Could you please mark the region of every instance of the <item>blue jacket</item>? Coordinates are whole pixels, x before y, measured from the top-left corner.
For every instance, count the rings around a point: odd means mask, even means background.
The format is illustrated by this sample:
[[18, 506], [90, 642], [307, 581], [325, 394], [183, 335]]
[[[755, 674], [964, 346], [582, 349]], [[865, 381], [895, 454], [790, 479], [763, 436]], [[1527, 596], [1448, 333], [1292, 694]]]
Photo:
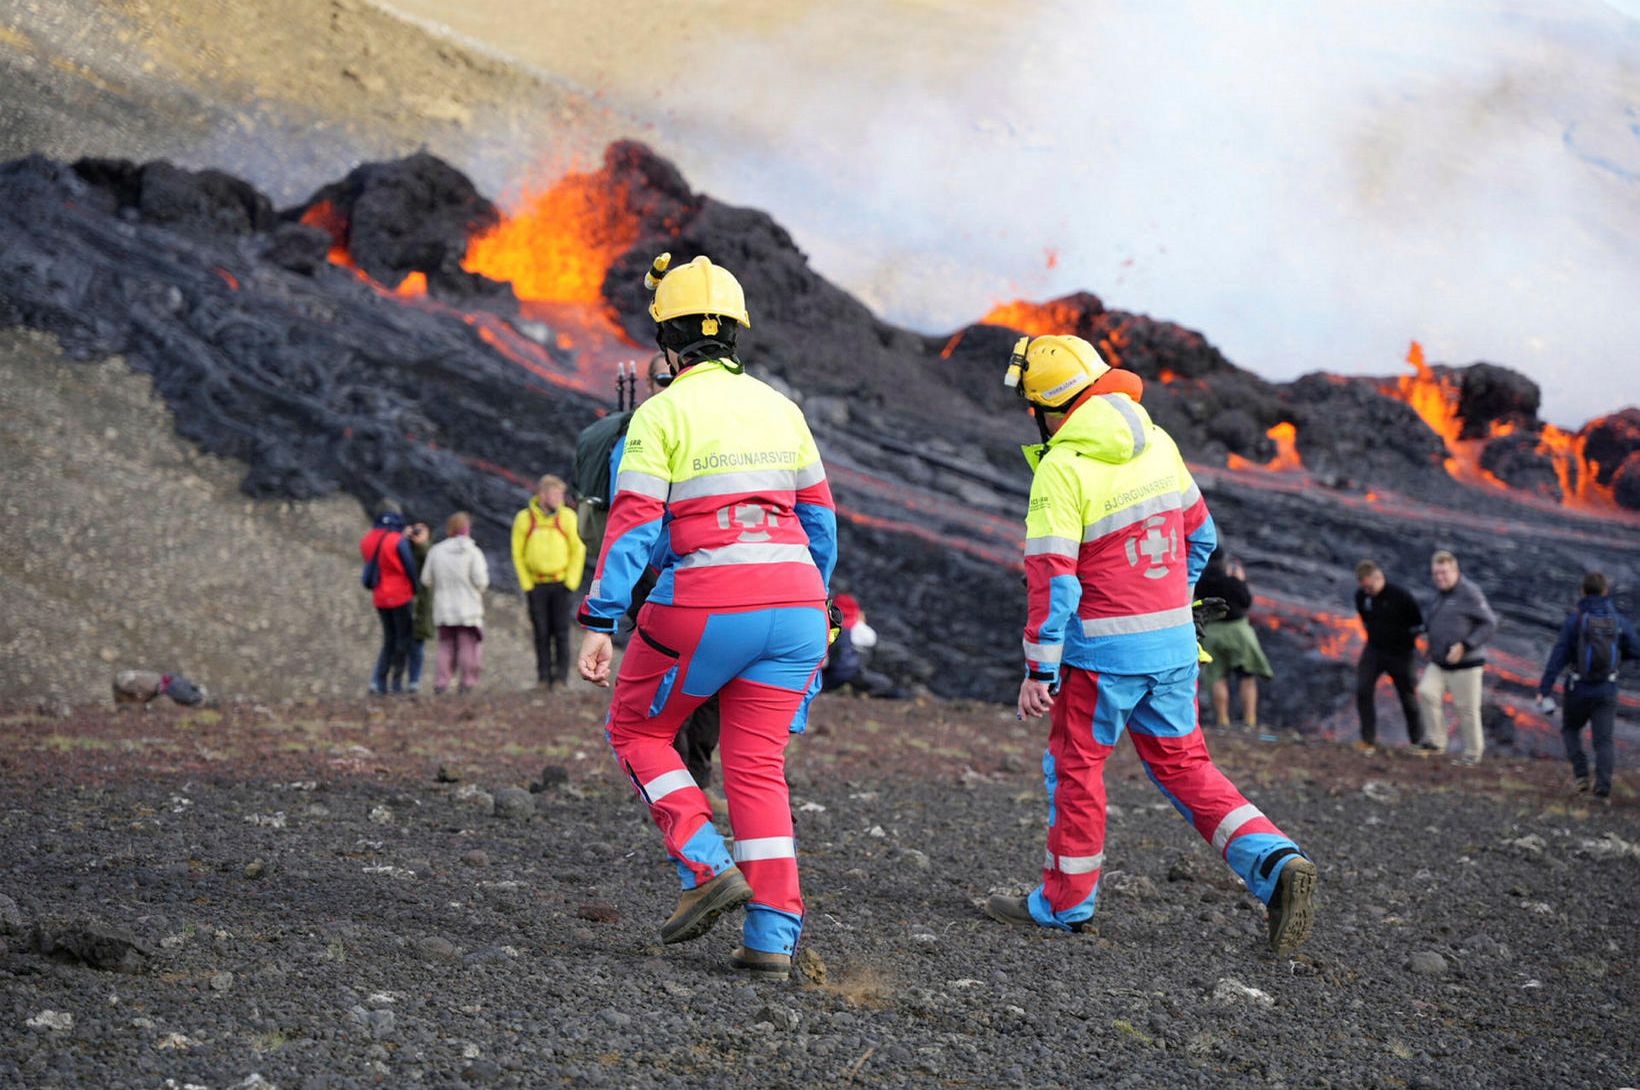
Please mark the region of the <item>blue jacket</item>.
[[1585, 596], [1562, 625], [1557, 641], [1550, 654], [1539, 687], [1539, 696], [1546, 696], [1551, 692], [1558, 677], [1569, 666], [1575, 676], [1568, 680], [1567, 690], [1569, 695], [1573, 690], [1580, 697], [1598, 698], [1616, 696], [1617, 684], [1605, 678], [1593, 679], [1576, 679], [1578, 664], [1573, 661], [1583, 620], [1586, 615], [1613, 616], [1618, 620], [1618, 660], [1640, 659], [1640, 637], [1631, 623], [1615, 610], [1607, 596]]

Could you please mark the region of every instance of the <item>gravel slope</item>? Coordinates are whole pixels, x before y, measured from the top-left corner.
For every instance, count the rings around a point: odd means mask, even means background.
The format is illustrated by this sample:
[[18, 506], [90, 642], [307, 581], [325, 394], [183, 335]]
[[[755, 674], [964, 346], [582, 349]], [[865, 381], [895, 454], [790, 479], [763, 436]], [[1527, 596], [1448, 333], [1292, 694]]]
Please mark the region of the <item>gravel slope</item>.
[[[661, 948], [653, 937], [675, 894], [657, 840], [597, 739], [602, 702], [586, 694], [551, 703], [539, 698], [127, 714], [82, 711], [67, 723], [14, 710], [0, 738], [0, 831], [13, 847], [0, 886], [19, 905], [0, 962], [0, 1083], [25, 1087], [239, 1085], [254, 1072], [281, 1089], [392, 1086], [1050, 1086], [1623, 1086], [1638, 1080], [1634, 914], [1640, 821], [1629, 790], [1611, 811], [1567, 806], [1549, 762], [1498, 762], [1471, 772], [1386, 756], [1364, 762], [1343, 747], [1214, 740], [1223, 765], [1320, 863], [1319, 930], [1297, 957], [1277, 961], [1262, 950], [1263, 913], [1151, 788], [1125, 746], [1111, 767], [1111, 839], [1097, 934], [1077, 937], [1007, 931], [978, 915], [975, 897], [1033, 880], [1045, 810], [1033, 766], [1040, 733], [983, 708], [823, 700], [816, 734], [794, 744], [793, 779], [810, 912], [804, 957], [824, 978], [753, 987], [727, 970], [732, 927], [685, 947]], [[135, 974], [101, 971], [35, 954], [34, 926], [61, 943], [94, 918], [126, 929], [150, 951]], [[538, 795], [516, 790], [547, 763], [568, 770]]]

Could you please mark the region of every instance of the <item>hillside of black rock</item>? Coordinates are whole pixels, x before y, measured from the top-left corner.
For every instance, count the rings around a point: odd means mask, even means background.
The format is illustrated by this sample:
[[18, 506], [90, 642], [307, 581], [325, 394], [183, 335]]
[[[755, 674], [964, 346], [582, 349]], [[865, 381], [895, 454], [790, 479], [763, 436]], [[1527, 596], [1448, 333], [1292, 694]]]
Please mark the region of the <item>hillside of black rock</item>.
[[[1029, 481], [1018, 447], [1035, 432], [999, 381], [1014, 329], [1075, 331], [1148, 380], [1145, 404], [1191, 459], [1230, 547], [1247, 561], [1267, 642], [1280, 676], [1267, 695], [1273, 721], [1309, 730], [1335, 730], [1349, 705], [1351, 644], [1343, 631], [1355, 560], [1370, 554], [1415, 588], [1433, 547], [1453, 547], [1505, 616], [1489, 716], [1504, 738], [1517, 723], [1522, 747], [1550, 751], [1556, 743], [1524, 710], [1527, 687], [1581, 569], [1602, 566], [1625, 588], [1636, 586], [1635, 524], [1623, 515], [1556, 506], [1563, 490], [1529, 380], [1493, 365], [1428, 369], [1425, 380], [1451, 391], [1454, 426], [1477, 438], [1443, 440], [1389, 379], [1346, 379], [1321, 373], [1278, 385], [1235, 367], [1199, 332], [1108, 307], [1086, 292], [1042, 305], [1014, 304], [951, 336], [930, 337], [889, 325], [812, 270], [790, 236], [767, 215], [692, 192], [677, 170], [638, 144], [618, 143], [583, 185], [608, 194], [625, 242], [610, 260], [603, 293], [639, 356], [649, 340], [640, 273], [660, 248], [684, 260], [703, 251], [741, 276], [754, 317], [742, 355], [802, 400], [827, 458], [843, 517], [839, 585], [860, 595], [883, 638], [878, 665], [938, 693], [1005, 700], [1018, 681], [1021, 517]], [[534, 474], [568, 469], [576, 431], [605, 407], [599, 363], [542, 322], [522, 318], [514, 289], [463, 267], [462, 241], [497, 222], [497, 209], [449, 164], [421, 155], [357, 168], [298, 207], [274, 212], [249, 184], [213, 172], [96, 161], [65, 165], [35, 157], [0, 166], [0, 323], [48, 330], [81, 359], [119, 353], [154, 376], [186, 438], [247, 463], [247, 492], [303, 498], [344, 490], [366, 505], [392, 494], [429, 521], [462, 507], [477, 515], [479, 540], [497, 547]], [[1640, 488], [1640, 411], [1626, 409], [1572, 436], [1598, 485], [1622, 499]], [[1501, 481], [1492, 487], [1462, 487], [1447, 467], [1457, 445]], [[1270, 473], [1282, 425], [1292, 425], [1294, 466]], [[413, 272], [425, 276], [426, 296], [393, 294]], [[1625, 707], [1622, 736], [1634, 736], [1634, 709]]]

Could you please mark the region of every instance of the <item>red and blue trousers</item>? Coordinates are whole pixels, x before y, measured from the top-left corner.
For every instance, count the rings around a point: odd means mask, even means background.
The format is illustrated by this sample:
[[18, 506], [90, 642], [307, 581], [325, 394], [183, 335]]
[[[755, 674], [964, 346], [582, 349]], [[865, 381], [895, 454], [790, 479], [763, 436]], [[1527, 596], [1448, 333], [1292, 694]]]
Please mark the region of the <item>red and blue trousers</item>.
[[1029, 897], [1030, 913], [1043, 926], [1064, 928], [1092, 917], [1104, 861], [1106, 814], [1104, 764], [1126, 729], [1150, 779], [1261, 901], [1269, 903], [1282, 867], [1303, 853], [1213, 764], [1197, 721], [1197, 666], [1193, 665], [1147, 675], [1101, 674], [1066, 665], [1052, 709], [1050, 739], [1043, 763], [1050, 804], [1047, 846], [1042, 883]]
[[[795, 948], [803, 918], [792, 818], [784, 772], [784, 751], [794, 719], [825, 656], [828, 626], [823, 602], [734, 609], [692, 608], [650, 603], [643, 608], [617, 675], [607, 731], [617, 759], [648, 806], [686, 891], [737, 865], [753, 890], [744, 925], [743, 942], [749, 949], [790, 954]], [[672, 743], [682, 722], [715, 692], [719, 697], [721, 717], [719, 752], [734, 844], [732, 853], [712, 823], [710, 805]]]

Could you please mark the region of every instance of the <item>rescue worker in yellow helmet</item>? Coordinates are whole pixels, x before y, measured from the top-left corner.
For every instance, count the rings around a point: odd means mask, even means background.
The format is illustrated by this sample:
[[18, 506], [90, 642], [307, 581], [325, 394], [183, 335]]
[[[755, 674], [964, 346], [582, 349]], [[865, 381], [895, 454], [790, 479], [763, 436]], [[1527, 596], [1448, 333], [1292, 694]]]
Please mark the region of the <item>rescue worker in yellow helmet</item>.
[[[836, 517], [824, 467], [801, 410], [782, 394], [745, 372], [735, 353], [738, 331], [751, 325], [740, 283], [704, 256], [673, 269], [663, 254], [645, 279], [655, 294], [650, 310], [673, 380], [635, 410], [627, 433], [602, 550], [579, 620], [587, 630], [579, 665], [582, 676], [599, 685], [609, 684], [612, 633], [647, 565], [660, 571], [616, 679], [607, 731], [618, 760], [649, 807], [684, 887], [677, 910], [661, 929], [662, 942], [698, 939], [726, 912], [747, 904], [742, 943], [731, 961], [753, 975], [786, 978], [803, 919], [791, 815], [783, 769], [784, 747], [818, 681], [827, 646], [827, 587], [836, 559]], [[720, 700], [723, 785], [735, 838], [732, 855], [711, 822], [711, 807], [672, 743], [681, 722], [715, 692]]]
[[985, 908], [991, 917], [1007, 923], [1079, 931], [1093, 915], [1104, 854], [1106, 800], [1102, 767], [1126, 728], [1152, 781], [1269, 908], [1269, 944], [1279, 954], [1294, 950], [1309, 934], [1316, 869], [1312, 862], [1213, 765], [1196, 719], [1197, 647], [1191, 609], [1193, 587], [1217, 541], [1213, 519], [1172, 439], [1142, 408], [1143, 382], [1131, 372], [1109, 368], [1092, 344], [1073, 336], [1020, 337], [1005, 377], [1037, 418], [1043, 443], [1026, 451], [1034, 471], [1026, 524], [1027, 624], [1024, 634], [1025, 674], [1016, 705], [1021, 718], [1052, 714], [1044, 767], [1050, 799], [1047, 851], [1041, 883], [1028, 897], [991, 896]]

